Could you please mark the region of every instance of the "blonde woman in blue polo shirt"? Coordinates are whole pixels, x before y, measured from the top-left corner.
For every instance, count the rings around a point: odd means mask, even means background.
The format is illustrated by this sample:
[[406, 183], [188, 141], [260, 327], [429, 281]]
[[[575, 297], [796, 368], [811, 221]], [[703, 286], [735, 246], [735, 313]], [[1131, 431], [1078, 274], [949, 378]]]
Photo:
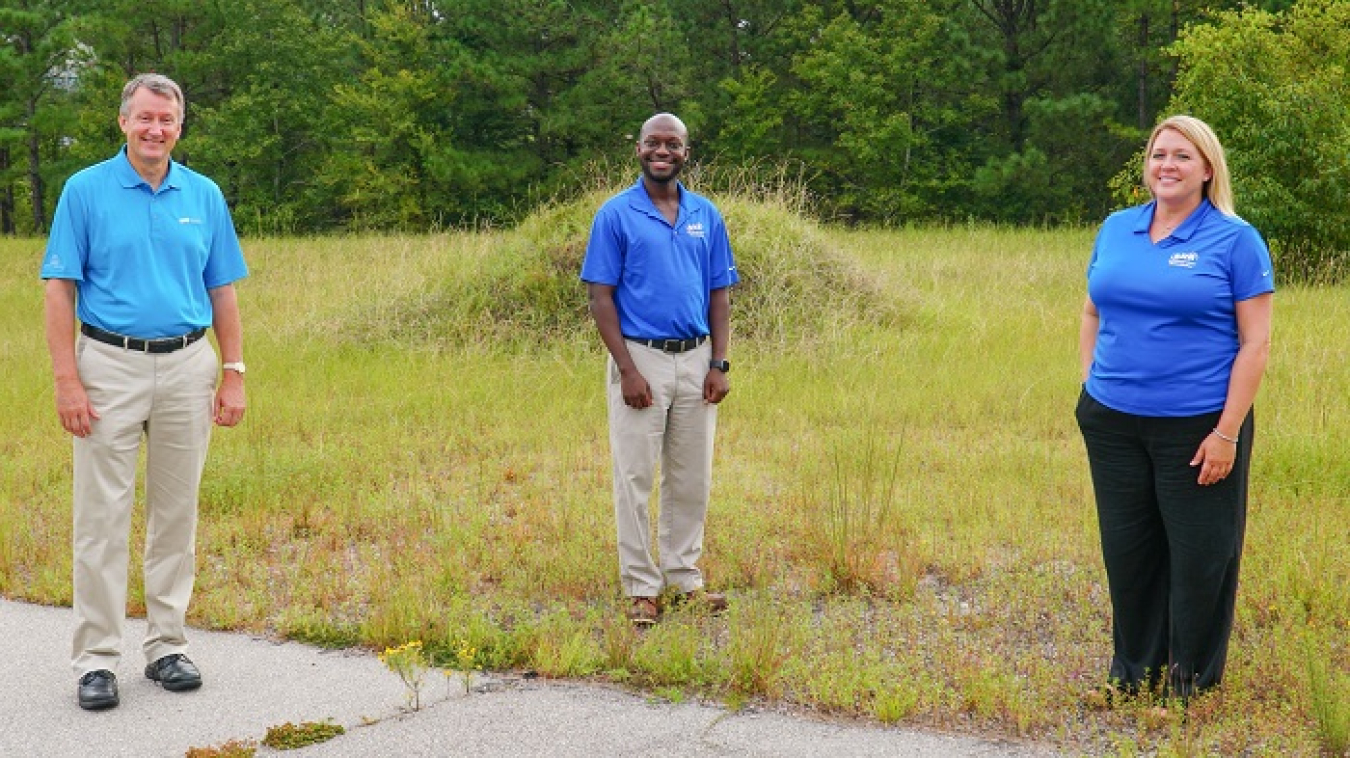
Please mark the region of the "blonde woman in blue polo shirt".
[[[148, 636], [142, 641], [146, 677], [171, 692], [197, 689], [202, 675], [186, 654], [185, 616], [193, 587], [198, 492], [212, 425], [235, 426], [245, 410], [241, 322], [233, 283], [248, 273], [226, 202], [216, 184], [171, 159], [185, 116], [185, 102], [179, 85], [161, 75], [146, 73], [125, 84], [118, 120], [127, 142], [117, 156], [72, 175], [61, 193], [41, 270], [45, 285], [45, 328], [53, 368], [57, 414], [64, 430], [73, 436], [73, 607], [75, 618], [72, 666], [78, 678], [77, 703], [86, 710], [110, 709], [120, 703], [115, 671], [120, 663], [127, 592], [129, 530], [140, 446], [146, 449], [146, 543], [143, 564]], [[204, 337], [209, 326], [215, 330], [223, 364]]]
[[[635, 149], [642, 174], [634, 186], [604, 203], [594, 220], [580, 277], [588, 284], [590, 310], [608, 352], [607, 391], [620, 576], [633, 624], [650, 625], [660, 618], [659, 598], [668, 587], [677, 599], [691, 599], [715, 613], [725, 607], [725, 597], [704, 591], [704, 580], [697, 563], [702, 553], [705, 516], [709, 500], [717, 406], [728, 395], [729, 288], [739, 281], [724, 222], [712, 202], [684, 188], [677, 178], [689, 154], [687, 127], [676, 116], [666, 113], [653, 116], [643, 124]], [[658, 461], [661, 469], [658, 561], [649, 544], [648, 504]]]
[[1229, 176], [1222, 147], [1210, 127], [1194, 117], [1174, 116], [1156, 126], [1144, 157], [1143, 178], [1153, 201], [1111, 214], [1099, 231], [1088, 270], [1088, 291], [1080, 332], [1080, 356], [1084, 386], [1076, 412], [1089, 457], [1112, 607], [1113, 651], [1104, 695], [1121, 697], [1156, 688], [1181, 701], [1221, 683], [1233, 621], [1247, 506], [1248, 478], [1254, 431], [1252, 408], [1268, 359], [1274, 289], [1270, 255], [1258, 231], [1235, 215]]

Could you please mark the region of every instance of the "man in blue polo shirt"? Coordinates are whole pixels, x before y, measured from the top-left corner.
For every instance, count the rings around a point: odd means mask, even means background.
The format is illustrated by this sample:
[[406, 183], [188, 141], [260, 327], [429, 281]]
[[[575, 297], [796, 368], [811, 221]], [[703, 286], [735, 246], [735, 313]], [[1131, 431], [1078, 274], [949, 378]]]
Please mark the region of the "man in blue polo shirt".
[[[581, 274], [588, 287], [590, 309], [608, 353], [607, 390], [620, 573], [623, 591], [630, 599], [629, 618], [638, 625], [650, 625], [660, 617], [658, 599], [668, 586], [677, 600], [691, 599], [715, 613], [725, 608], [724, 596], [706, 592], [697, 562], [701, 555], [710, 487], [717, 406], [728, 394], [729, 287], [739, 282], [724, 222], [712, 202], [684, 188], [677, 178], [689, 154], [687, 128], [676, 116], [663, 112], [644, 122], [635, 148], [642, 174], [637, 184], [606, 202], [595, 217]], [[662, 473], [658, 537], [659, 567], [649, 545], [648, 506], [658, 459]]]
[[[146, 446], [146, 533], [144, 587], [148, 632], [143, 644], [147, 677], [172, 692], [199, 688], [202, 675], [186, 656], [185, 617], [193, 586], [198, 493], [213, 422], [226, 428], [240, 423], [245, 407], [241, 322], [233, 283], [248, 273], [223, 194], [212, 181], [171, 160], [186, 108], [180, 87], [166, 77], [152, 74], [135, 77], [124, 87], [118, 121], [127, 141], [117, 156], [74, 174], [62, 190], [41, 270], [45, 285], [45, 321], [60, 423], [73, 437], [73, 606], [76, 618], [72, 665], [78, 678], [77, 701], [86, 710], [108, 709], [120, 703], [116, 677], [126, 610], [129, 530], [141, 440]], [[223, 364], [204, 337], [208, 327], [214, 328]]]

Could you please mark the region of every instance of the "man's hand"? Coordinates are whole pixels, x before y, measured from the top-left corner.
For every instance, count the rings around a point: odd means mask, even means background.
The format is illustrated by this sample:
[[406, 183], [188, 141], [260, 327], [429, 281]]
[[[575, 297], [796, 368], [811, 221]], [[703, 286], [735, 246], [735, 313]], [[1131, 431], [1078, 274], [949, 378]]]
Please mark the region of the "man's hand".
[[246, 402], [245, 398], [244, 379], [240, 374], [228, 370], [223, 373], [221, 382], [217, 390], [214, 403], [214, 422], [218, 425], [224, 427], [235, 427], [242, 419], [244, 414]]
[[718, 404], [726, 397], [730, 390], [728, 377], [721, 369], [711, 368], [705, 377], [703, 385], [703, 398], [706, 403]]
[[93, 421], [98, 420], [100, 416], [90, 403], [85, 389], [78, 378], [57, 379], [55, 386], [55, 398], [58, 415], [62, 426], [66, 431], [76, 437], [84, 438], [91, 434]]
[[649, 384], [637, 369], [633, 369], [625, 373], [621, 373], [621, 390], [625, 404], [634, 409], [644, 409], [650, 407], [653, 403], [653, 395]]

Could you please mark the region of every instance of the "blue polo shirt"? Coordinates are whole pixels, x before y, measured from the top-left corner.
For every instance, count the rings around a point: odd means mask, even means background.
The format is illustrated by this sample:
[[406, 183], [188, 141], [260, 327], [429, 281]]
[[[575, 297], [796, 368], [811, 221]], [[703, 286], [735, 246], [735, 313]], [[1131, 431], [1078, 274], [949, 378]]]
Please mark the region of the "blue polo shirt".
[[624, 336], [651, 339], [700, 337], [709, 333], [708, 314], [711, 292], [736, 284], [739, 280], [726, 228], [720, 213], [709, 200], [680, 186], [679, 214], [673, 226], [654, 205], [641, 178], [635, 185], [605, 202], [594, 219], [580, 278], [585, 282], [615, 286], [614, 299]]
[[66, 182], [58, 203], [41, 270], [41, 278], [75, 280], [77, 289], [77, 316], [81, 322], [119, 334], [142, 338], [174, 337], [212, 324], [213, 313], [208, 291], [245, 277], [248, 269], [223, 195], [214, 182], [174, 161], [157, 192], [131, 166], [124, 146], [117, 156], [76, 173]]
[[1154, 244], [1147, 234], [1156, 205], [1151, 203], [1113, 213], [1099, 230], [1088, 271], [1088, 292], [1101, 318], [1086, 391], [1109, 408], [1136, 415], [1158, 417], [1194, 416], [1221, 410], [1226, 401], [1232, 366], [1239, 348], [1235, 303], [1274, 291], [1270, 254], [1258, 232], [1246, 221], [1223, 214], [1206, 200], [1170, 235]]

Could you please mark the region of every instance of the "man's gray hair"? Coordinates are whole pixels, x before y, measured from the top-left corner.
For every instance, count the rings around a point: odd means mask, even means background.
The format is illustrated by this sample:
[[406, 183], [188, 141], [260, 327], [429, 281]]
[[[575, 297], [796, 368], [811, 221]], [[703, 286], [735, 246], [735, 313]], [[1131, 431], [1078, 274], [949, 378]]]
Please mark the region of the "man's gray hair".
[[130, 101], [138, 89], [144, 88], [158, 95], [172, 99], [178, 104], [180, 122], [185, 118], [185, 99], [179, 85], [167, 77], [156, 73], [139, 74], [129, 81], [123, 88], [119, 112], [122, 117], [129, 117]]

